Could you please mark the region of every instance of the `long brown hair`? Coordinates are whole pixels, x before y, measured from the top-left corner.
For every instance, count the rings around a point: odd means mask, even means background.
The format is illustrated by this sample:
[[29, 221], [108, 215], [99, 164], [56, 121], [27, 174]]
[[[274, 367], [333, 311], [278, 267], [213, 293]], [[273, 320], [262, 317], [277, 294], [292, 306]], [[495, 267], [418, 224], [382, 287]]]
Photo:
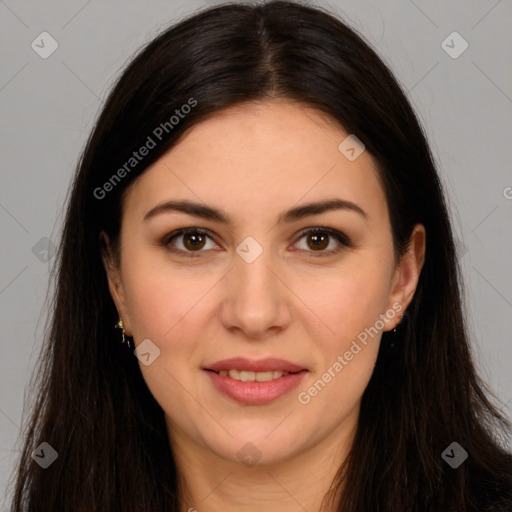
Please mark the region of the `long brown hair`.
[[[345, 512], [429, 511], [512, 511], [512, 457], [500, 444], [500, 435], [510, 434], [510, 426], [494, 404], [475, 372], [462, 308], [462, 285], [445, 198], [425, 136], [414, 113], [393, 75], [366, 42], [343, 22], [320, 9], [294, 3], [275, 1], [257, 5], [232, 4], [204, 10], [168, 29], [142, 48], [123, 72], [105, 104], [83, 152], [72, 184], [55, 270], [55, 292], [52, 313], [34, 383], [37, 393], [23, 433], [24, 446], [16, 476], [13, 511], [110, 511], [169, 512], [178, 510], [178, 474], [167, 435], [163, 412], [143, 380], [136, 358], [118, 342], [117, 312], [110, 296], [100, 254], [99, 231], [105, 230], [114, 244], [119, 237], [123, 195], [134, 179], [172, 147], [188, 128], [220, 109], [240, 102], [284, 97], [324, 111], [362, 141], [378, 163], [388, 204], [396, 253], [402, 255], [415, 223], [424, 224], [427, 234], [426, 258], [417, 289], [403, 324], [395, 334], [384, 333], [375, 370], [363, 396], [357, 433], [351, 451], [332, 486], [333, 494], [343, 482], [342, 502], [332, 506]], [[51, 466], [43, 470], [30, 456], [41, 442], [48, 442], [59, 454]], [[440, 455], [455, 441], [469, 454], [467, 460], [454, 470]], [[118, 173], [152, 133], [156, 146], [142, 160]], [[169, 121], [173, 113], [192, 98], [197, 103], [175, 124]], [[157, 138], [154, 130], [163, 123], [165, 127]]]

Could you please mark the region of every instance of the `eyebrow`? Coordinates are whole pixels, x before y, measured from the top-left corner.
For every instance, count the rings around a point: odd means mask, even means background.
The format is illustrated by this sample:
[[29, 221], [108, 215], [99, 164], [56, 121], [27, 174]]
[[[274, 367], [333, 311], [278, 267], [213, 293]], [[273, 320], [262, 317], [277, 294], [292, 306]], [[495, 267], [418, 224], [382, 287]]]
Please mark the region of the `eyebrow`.
[[[143, 217], [143, 221], [147, 221], [158, 215], [166, 213], [179, 212], [228, 225], [232, 225], [233, 221], [227, 213], [221, 209], [216, 208], [199, 203], [187, 200], [171, 200], [160, 204], [148, 211]], [[341, 199], [329, 199], [321, 201], [314, 202], [293, 208], [281, 214], [278, 219], [278, 223], [290, 223], [312, 215], [318, 215], [328, 211], [339, 210], [346, 210], [355, 212], [368, 220], [368, 215], [363, 209], [356, 204], [350, 201]]]

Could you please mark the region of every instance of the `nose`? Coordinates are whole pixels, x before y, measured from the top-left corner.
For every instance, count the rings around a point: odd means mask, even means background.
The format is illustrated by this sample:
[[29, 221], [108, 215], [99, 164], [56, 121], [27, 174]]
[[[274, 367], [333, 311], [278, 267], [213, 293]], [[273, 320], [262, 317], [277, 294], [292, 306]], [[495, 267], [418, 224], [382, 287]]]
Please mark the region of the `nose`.
[[246, 258], [242, 252], [234, 256], [234, 267], [226, 277], [225, 292], [221, 308], [221, 321], [225, 328], [231, 331], [238, 331], [243, 334], [245, 338], [256, 340], [262, 340], [275, 335], [285, 329], [290, 323], [291, 318], [290, 305], [291, 293], [285, 284], [283, 272], [271, 251], [264, 248], [256, 259]]

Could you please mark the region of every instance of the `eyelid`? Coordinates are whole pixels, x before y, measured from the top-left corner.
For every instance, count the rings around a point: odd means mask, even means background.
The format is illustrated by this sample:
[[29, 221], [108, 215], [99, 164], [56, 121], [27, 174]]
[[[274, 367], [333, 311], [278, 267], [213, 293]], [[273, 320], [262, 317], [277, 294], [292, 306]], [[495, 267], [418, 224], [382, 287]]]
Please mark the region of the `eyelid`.
[[[316, 227], [306, 228], [301, 231], [297, 236], [294, 245], [306, 235], [319, 233], [324, 234], [334, 239], [342, 246], [335, 249], [319, 251], [307, 251], [311, 256], [316, 257], [329, 256], [340, 252], [343, 247], [353, 247], [352, 243], [349, 237], [342, 232], [332, 228], [317, 226]], [[215, 235], [210, 230], [203, 228], [190, 227], [184, 228], [174, 231], [163, 238], [161, 244], [168, 248], [171, 241], [176, 238], [192, 233], [208, 237], [218, 245], [215, 239]], [[170, 251], [177, 254], [184, 255], [188, 257], [199, 257], [204, 250], [194, 251], [185, 251], [173, 247]]]

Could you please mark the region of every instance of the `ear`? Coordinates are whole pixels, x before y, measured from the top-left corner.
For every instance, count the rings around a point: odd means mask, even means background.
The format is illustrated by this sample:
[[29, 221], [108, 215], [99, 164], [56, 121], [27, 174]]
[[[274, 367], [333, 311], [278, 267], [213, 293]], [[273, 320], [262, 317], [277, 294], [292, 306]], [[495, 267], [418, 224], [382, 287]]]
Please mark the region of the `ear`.
[[[392, 330], [400, 323], [400, 315], [404, 314], [412, 299], [416, 290], [420, 274], [424, 264], [425, 259], [426, 237], [426, 232], [424, 226], [420, 224], [416, 224], [412, 232], [407, 250], [400, 260], [395, 271], [387, 311], [392, 309], [401, 313], [395, 316], [390, 322], [385, 330]], [[403, 307], [399, 310], [397, 308], [397, 303]]]
[[117, 309], [120, 317], [123, 321], [126, 336], [131, 336], [132, 330], [128, 310], [126, 303], [124, 289], [121, 276], [121, 271], [119, 263], [114, 256], [107, 232], [101, 231], [99, 237], [103, 242], [101, 249], [101, 255], [103, 263], [107, 276], [109, 291]]

